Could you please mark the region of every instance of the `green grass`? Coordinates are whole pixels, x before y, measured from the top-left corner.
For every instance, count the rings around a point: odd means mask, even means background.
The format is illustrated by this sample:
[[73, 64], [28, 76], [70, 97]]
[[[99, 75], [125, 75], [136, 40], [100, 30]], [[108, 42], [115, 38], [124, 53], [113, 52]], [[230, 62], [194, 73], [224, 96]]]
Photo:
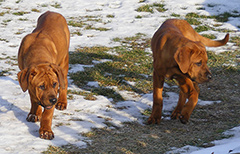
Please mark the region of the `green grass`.
[[152, 4], [146, 4], [141, 6], [136, 9], [137, 12], [147, 12], [154, 13], [154, 9], [155, 9], [159, 12], [164, 12], [168, 10], [163, 7], [166, 5], [158, 3], [154, 3]]
[[227, 12], [222, 13], [222, 14], [210, 16], [202, 15], [200, 15], [196, 13], [190, 12], [192, 13], [188, 13], [186, 16], [186, 18], [200, 18], [205, 19], [210, 18], [208, 19], [213, 19], [218, 22], [227, 22], [229, 19], [229, 17], [240, 17], [240, 14], [237, 12], [233, 13]]
[[[94, 65], [94, 67], [86, 67], [84, 72], [69, 73], [71, 78], [76, 85], [87, 90], [91, 90], [91, 92], [97, 95], [103, 95], [113, 99], [114, 102], [124, 100], [115, 90], [108, 87], [116, 87], [120, 90], [125, 90], [132, 91], [140, 93], [147, 93], [152, 90], [151, 77], [146, 77], [145, 75], [151, 76], [152, 72], [152, 58], [150, 54], [145, 52], [145, 48], [150, 46], [150, 39], [144, 39], [144, 34], [138, 33], [136, 36], [124, 38], [125, 39], [118, 38], [112, 39], [119, 42], [123, 45], [121, 46], [111, 48], [102, 46], [88, 47], [81, 47], [70, 53], [70, 57], [69, 64], [75, 64]], [[97, 81], [100, 87], [91, 87], [87, 86], [88, 81]], [[102, 63], [93, 64], [93, 61], [99, 61], [102, 59], [108, 59], [109, 61]], [[135, 85], [130, 85], [125, 81], [130, 81], [135, 82]], [[117, 53], [114, 55], [107, 53], [110, 51]]]
[[234, 36], [236, 37], [231, 37], [230, 42], [231, 42], [235, 43], [239, 48], [240, 46], [240, 37], [238, 36]]
[[86, 12], [93, 12], [98, 11], [102, 11], [102, 9], [97, 8], [97, 9], [90, 10], [92, 9], [86, 9]]
[[6, 12], [0, 12], [0, 16], [4, 16]]
[[50, 6], [53, 6], [51, 7], [58, 8], [62, 8], [61, 4], [57, 2], [56, 2]]
[[166, 5], [158, 3], [154, 3], [153, 5], [154, 9], [155, 7], [158, 12], [164, 12], [168, 10], [163, 7]]
[[82, 33], [79, 31], [75, 31], [70, 34], [81, 36], [82, 36]]
[[8, 20], [3, 20], [3, 24], [2, 22], [1, 24], [6, 26], [8, 22], [9, 22], [13, 21], [10, 19], [6, 19]]
[[152, 109], [150, 108], [147, 109], [142, 112], [142, 114], [149, 117], [151, 115], [152, 111]]
[[40, 10], [34, 8], [30, 11], [35, 12], [40, 12]]
[[[96, 95], [103, 95], [109, 98], [112, 98], [114, 103], [125, 99], [114, 89], [111, 87], [116, 87], [120, 90], [124, 90], [131, 91], [138, 93], [148, 93], [152, 91], [152, 79], [151, 77], [153, 68], [152, 67], [152, 56], [148, 53], [145, 52], [145, 49], [150, 47], [150, 39], [146, 39], [144, 34], [139, 33], [134, 36], [123, 38], [113, 38], [113, 41], [118, 42], [122, 45], [121, 46], [113, 47], [96, 46], [92, 47], [78, 47], [75, 51], [70, 53], [69, 64], [75, 64], [92, 65], [92, 67], [85, 67], [83, 72], [70, 73], [69, 77], [70, 76], [74, 84], [86, 90], [91, 91], [91, 96]], [[233, 51], [225, 52], [218, 54], [212, 52], [208, 52], [208, 58], [209, 56], [208, 64], [210, 67], [219, 69], [220, 70], [231, 71], [235, 71], [239, 69], [238, 64], [236, 67], [237, 60], [236, 56], [240, 54], [239, 50]], [[97, 81], [100, 87], [91, 87], [86, 85], [90, 81]], [[235, 43], [239, 46], [239, 37], [235, 37], [230, 40]], [[103, 59], [108, 59], [108, 61], [99, 63], [93, 63], [93, 61], [100, 61]], [[215, 36], [213, 35], [202, 35], [209, 38], [214, 40]], [[134, 85], [129, 85], [128, 81], [134, 82]], [[110, 54], [111, 52], [116, 54]]]
[[142, 6], [141, 6], [135, 10], [138, 12], [148, 12], [153, 13], [153, 9], [151, 5], [147, 4], [146, 4]]
[[48, 4], [41, 4], [41, 7], [48, 7]]
[[210, 39], [216, 39], [216, 36], [212, 34], [202, 34], [202, 36], [203, 36]]
[[229, 51], [223, 52], [219, 54], [216, 54], [212, 52], [208, 52], [208, 66], [213, 68], [217, 68], [218, 70], [225, 71], [240, 71], [240, 66], [236, 63], [238, 63], [237, 56], [238, 55], [240, 55], [240, 50], [235, 50], [237, 51]]
[[68, 21], [68, 23], [69, 26], [78, 27], [82, 27], [86, 24], [84, 22], [80, 21], [75, 21], [72, 20]]
[[9, 71], [3, 70], [0, 71], [0, 76], [6, 76], [6, 74], [10, 74]]
[[180, 15], [178, 14], [172, 13], [171, 16], [176, 17], [180, 17]]
[[215, 20], [219, 22], [227, 22], [229, 19], [229, 17], [240, 17], [240, 16], [239, 12], [238, 14], [228, 13], [230, 12], [225, 12], [221, 14], [220, 14], [216, 16], [215, 15]]
[[192, 18], [186, 18], [186, 20], [189, 24], [194, 25], [198, 25], [202, 24], [198, 19]]
[[102, 31], [106, 31], [111, 30], [109, 28], [99, 27], [95, 27], [92, 25], [88, 25], [84, 28], [87, 30], [95, 30]]
[[17, 4], [21, 2], [23, 0], [18, 0], [14, 3], [18, 3]]
[[21, 16], [25, 14], [29, 14], [31, 12], [20, 11], [19, 12], [15, 12], [12, 14], [19, 16]]
[[139, 15], [138, 15], [134, 17], [137, 19], [141, 19], [143, 17]]
[[17, 20], [24, 21], [28, 21], [30, 19], [24, 18], [20, 18]]
[[199, 8], [195, 8], [198, 10], [205, 10], [205, 7], [197, 7]]
[[105, 17], [110, 18], [114, 18], [116, 16], [112, 14], [109, 14]]
[[72, 97], [70, 96], [73, 96], [70, 94], [80, 95], [84, 96], [84, 99], [89, 100], [96, 100], [97, 98], [93, 95], [95, 94], [91, 92], [81, 91], [76, 91], [68, 90], [67, 94], [68, 92], [68, 96]]
[[78, 64], [91, 65], [93, 60], [108, 59], [114, 59], [114, 56], [108, 54], [105, 52], [110, 50], [110, 48], [109, 47], [99, 46], [95, 46], [93, 47], [80, 47], [75, 50], [75, 51], [70, 53], [69, 63], [72, 64]]
[[213, 18], [213, 16], [199, 15], [196, 13], [192, 12], [185, 15], [187, 16], [184, 17], [189, 18], [204, 18], [202, 19], [209, 18]]
[[0, 38], [0, 41], [3, 41], [7, 43], [10, 42], [6, 39]]
[[197, 27], [196, 26], [195, 31], [199, 33], [199, 32], [211, 30], [211, 29], [212, 28], [207, 25], [201, 25]]
[[[96, 23], [100, 23], [104, 25], [106, 24], [106, 22], [103, 21], [101, 17], [102, 16], [98, 16], [86, 15], [87, 16], [71, 17], [70, 17], [69, 21], [68, 19], [68, 24], [69, 26], [83, 28], [82, 30], [92, 30], [103, 31], [107, 31], [111, 30], [110, 28], [100, 27], [95, 27], [94, 24]], [[79, 29], [71, 33], [73, 34], [82, 35], [79, 31]], [[108, 18], [114, 18], [114, 15], [107, 15]], [[108, 23], [112, 21], [108, 20], [107, 22]]]

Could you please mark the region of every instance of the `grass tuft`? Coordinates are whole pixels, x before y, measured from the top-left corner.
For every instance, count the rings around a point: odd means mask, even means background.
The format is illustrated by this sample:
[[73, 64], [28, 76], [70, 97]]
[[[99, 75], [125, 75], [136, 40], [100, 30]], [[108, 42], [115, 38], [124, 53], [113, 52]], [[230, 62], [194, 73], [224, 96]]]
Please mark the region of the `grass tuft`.
[[197, 27], [196, 26], [195, 31], [199, 33], [199, 32], [211, 30], [211, 28], [207, 25], [201, 25]]
[[203, 36], [210, 39], [216, 39], [216, 36], [213, 34], [202, 34], [202, 36]]
[[138, 12], [148, 12], [153, 13], [153, 10], [151, 5], [147, 4], [146, 4], [142, 6], [141, 6], [135, 10]]
[[62, 8], [61, 4], [57, 2], [56, 2], [50, 6], [53, 6], [51, 7], [58, 8]]
[[151, 4], [147, 4], [143, 5], [136, 9], [137, 12], [147, 12], [154, 13], [154, 10], [152, 9], [155, 9], [159, 12], [164, 12], [168, 10], [163, 7], [166, 5], [158, 3], [152, 3], [154, 4], [149, 5]]
[[35, 9], [30, 10], [33, 12], [40, 12], [40, 10], [33, 8]]
[[31, 12], [18, 11], [20, 12], [15, 12], [12, 14], [19, 16], [21, 16], [25, 14], [29, 14]]

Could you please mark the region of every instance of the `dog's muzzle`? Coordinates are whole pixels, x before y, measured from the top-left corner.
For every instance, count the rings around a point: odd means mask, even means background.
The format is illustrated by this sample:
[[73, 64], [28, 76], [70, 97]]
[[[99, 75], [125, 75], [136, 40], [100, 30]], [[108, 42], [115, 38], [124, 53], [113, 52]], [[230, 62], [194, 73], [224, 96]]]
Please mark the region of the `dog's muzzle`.
[[44, 109], [51, 109], [52, 108], [54, 104], [51, 106], [45, 106], [40, 102], [38, 102], [38, 105], [42, 106]]

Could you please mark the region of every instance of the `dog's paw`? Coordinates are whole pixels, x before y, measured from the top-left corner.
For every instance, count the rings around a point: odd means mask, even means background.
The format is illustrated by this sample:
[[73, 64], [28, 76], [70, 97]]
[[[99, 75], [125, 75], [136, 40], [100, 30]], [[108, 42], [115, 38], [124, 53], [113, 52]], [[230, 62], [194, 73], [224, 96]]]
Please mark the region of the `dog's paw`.
[[182, 124], [186, 124], [188, 121], [190, 119], [186, 116], [180, 115], [179, 118]]
[[34, 114], [29, 113], [26, 119], [28, 122], [36, 122], [41, 120], [41, 117]]
[[183, 110], [182, 110], [180, 115], [178, 117], [181, 122], [181, 123], [186, 124], [189, 120], [191, 114], [190, 113], [188, 109], [187, 108], [183, 108]]
[[147, 122], [149, 124], [160, 124], [161, 118], [155, 118], [151, 116], [150, 116]]
[[67, 103], [59, 102], [58, 102], [55, 107], [56, 109], [61, 110], [65, 110], [67, 107]]
[[180, 114], [181, 116], [180, 112], [173, 112], [171, 115], [171, 119], [179, 119]]
[[39, 135], [41, 139], [43, 139], [52, 140], [54, 137], [54, 133], [50, 130], [51, 131], [47, 130], [39, 130]]

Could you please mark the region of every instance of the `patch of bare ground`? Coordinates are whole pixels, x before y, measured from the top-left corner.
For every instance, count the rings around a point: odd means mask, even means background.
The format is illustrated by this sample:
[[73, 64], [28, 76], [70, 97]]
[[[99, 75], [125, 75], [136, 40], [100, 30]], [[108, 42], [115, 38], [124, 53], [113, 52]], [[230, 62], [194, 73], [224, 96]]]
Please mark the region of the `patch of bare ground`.
[[[211, 82], [200, 85], [201, 90], [200, 99], [205, 100], [219, 100], [222, 102], [204, 106], [197, 105], [190, 119], [189, 123], [185, 124], [181, 124], [179, 120], [162, 120], [160, 125], [142, 125], [136, 122], [124, 123], [124, 127], [113, 129], [106, 128], [98, 129], [92, 129], [91, 135], [85, 134], [91, 141], [88, 144], [87, 148], [80, 149], [71, 145], [67, 145], [57, 149], [59, 153], [137, 153], [164, 153], [174, 147], [180, 148], [186, 145], [190, 145], [202, 147], [214, 146], [210, 141], [221, 139], [230, 136], [224, 136], [222, 132], [240, 124], [240, 120], [239, 118], [240, 112], [239, 93], [240, 95], [239, 83], [240, 75], [239, 70], [236, 71], [220, 69], [213, 69], [214, 78]], [[50, 151], [54, 154], [54, 149]]]
[[[240, 70], [238, 58], [239, 54], [239, 49], [234, 51], [225, 52], [221, 54], [216, 54], [212, 52], [208, 52], [208, 64], [213, 74], [213, 78], [211, 82], [200, 84], [200, 95], [198, 99], [212, 101], [220, 101], [222, 102], [204, 106], [197, 105], [192, 114], [188, 123], [183, 125], [179, 120], [162, 120], [159, 125], [152, 125], [140, 124], [137, 122], [125, 122], [123, 127], [118, 127], [114, 126], [110, 123], [108, 123], [107, 127], [99, 129], [93, 128], [92, 131], [82, 135], [86, 137], [87, 148], [79, 148], [70, 144], [60, 147], [51, 146], [44, 153], [94, 153], [99, 154], [112, 153], [116, 154], [121, 153], [131, 154], [152, 153], [164, 153], [171, 150], [174, 147], [179, 148], [188, 145], [203, 147], [208, 147], [213, 146], [212, 141], [228, 137], [228, 136], [223, 135], [223, 132], [240, 124], [240, 102], [239, 98], [240, 94]], [[164, 88], [165, 91], [179, 92], [178, 88]], [[152, 71], [151, 67], [151, 60], [146, 68]], [[174, 85], [173, 81], [167, 81], [168, 85]], [[147, 91], [151, 92], [151, 87], [150, 85]], [[76, 81], [81, 81], [81, 78], [76, 78]], [[147, 121], [147, 117], [142, 120]], [[239, 41], [239, 37], [235, 40]], [[109, 129], [113, 127], [116, 129]]]

